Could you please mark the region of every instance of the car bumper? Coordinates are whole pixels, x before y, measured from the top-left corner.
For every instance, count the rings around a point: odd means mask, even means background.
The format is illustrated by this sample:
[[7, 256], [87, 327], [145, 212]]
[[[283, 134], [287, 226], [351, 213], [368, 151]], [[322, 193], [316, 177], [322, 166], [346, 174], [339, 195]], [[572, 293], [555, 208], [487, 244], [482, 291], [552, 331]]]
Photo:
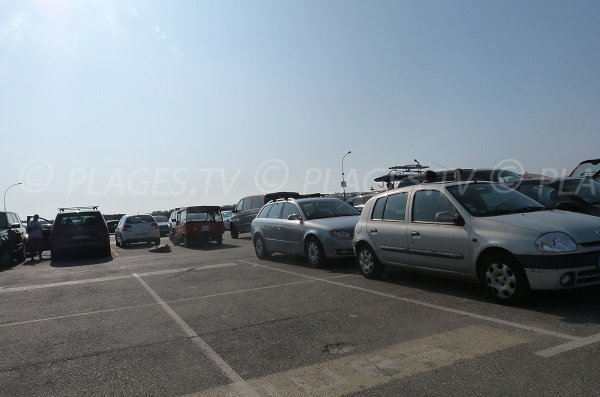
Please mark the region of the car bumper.
[[350, 239], [337, 239], [335, 240], [329, 240], [323, 247], [327, 258], [334, 258], [353, 257], [354, 255], [352, 240]]
[[523, 267], [528, 279], [531, 288], [535, 290], [552, 290], [578, 288], [596, 285], [600, 285], [600, 252], [590, 252], [592, 253], [556, 255], [517, 256], [517, 259]]

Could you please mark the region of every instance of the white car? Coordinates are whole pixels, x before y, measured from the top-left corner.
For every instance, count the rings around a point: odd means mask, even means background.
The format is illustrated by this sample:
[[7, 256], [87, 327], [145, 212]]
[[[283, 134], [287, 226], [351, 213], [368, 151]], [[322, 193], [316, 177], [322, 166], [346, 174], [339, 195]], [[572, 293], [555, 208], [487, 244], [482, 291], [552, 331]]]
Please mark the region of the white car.
[[385, 265], [479, 282], [490, 296], [498, 302], [510, 304], [519, 302], [529, 295], [530, 290], [561, 290], [600, 284], [600, 219], [594, 216], [557, 210], [549, 210], [536, 201], [502, 184], [486, 182], [424, 183], [394, 190], [379, 195], [367, 202], [355, 229], [353, 245], [362, 274], [369, 279], [382, 273]]
[[145, 214], [143, 215], [124, 215], [120, 220], [115, 230], [115, 236], [116, 246], [124, 248], [132, 243], [151, 243], [155, 245], [160, 245], [160, 232], [158, 224], [153, 216]]

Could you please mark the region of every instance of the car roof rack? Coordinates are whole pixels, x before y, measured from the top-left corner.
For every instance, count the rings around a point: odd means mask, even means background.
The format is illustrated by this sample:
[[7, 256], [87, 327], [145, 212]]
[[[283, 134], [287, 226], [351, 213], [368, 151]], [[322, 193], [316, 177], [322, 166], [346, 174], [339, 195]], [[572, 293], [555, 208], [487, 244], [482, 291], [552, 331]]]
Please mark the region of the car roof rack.
[[77, 206], [75, 207], [64, 207], [58, 208], [59, 212], [70, 211], [75, 211], [79, 212], [81, 210], [98, 210], [98, 207], [100, 206]]

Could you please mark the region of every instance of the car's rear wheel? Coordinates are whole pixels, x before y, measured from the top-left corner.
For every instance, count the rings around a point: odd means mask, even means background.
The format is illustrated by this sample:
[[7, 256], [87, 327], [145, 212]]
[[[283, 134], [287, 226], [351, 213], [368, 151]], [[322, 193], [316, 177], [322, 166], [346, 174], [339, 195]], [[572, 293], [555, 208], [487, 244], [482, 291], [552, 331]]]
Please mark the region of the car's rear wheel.
[[233, 239], [237, 239], [239, 236], [239, 234], [235, 225], [236, 224], [230, 224], [230, 232], [231, 236]]
[[[26, 243], [23, 243], [22, 246], [17, 255], [17, 260], [22, 261], [23, 261], [26, 259], [27, 249]], [[40, 250], [40, 254], [41, 256], [41, 252]]]
[[528, 298], [531, 292], [527, 278], [523, 270], [517, 262], [509, 254], [494, 254], [487, 257], [484, 261], [479, 274], [481, 284], [488, 296], [497, 302], [504, 304], [516, 304]]
[[377, 257], [370, 247], [366, 244], [362, 244], [357, 248], [358, 252], [357, 254], [359, 266], [361, 272], [364, 277], [370, 279], [379, 277], [383, 273], [384, 269]]
[[121, 243], [118, 237], [118, 236], [115, 235], [115, 243], [117, 247], [121, 247]]
[[156, 246], [160, 245], [161, 240], [159, 239], [161, 238], [156, 238], [158, 239], [154, 239], [152, 243], [152, 244]]
[[325, 257], [323, 249], [321, 244], [319, 240], [314, 237], [310, 237], [305, 244], [305, 254], [307, 262], [311, 267], [319, 268], [323, 266], [325, 262]]
[[258, 258], [263, 259], [269, 258], [271, 254], [266, 248], [265, 242], [261, 236], [257, 236], [254, 240], [254, 244], [255, 252]]

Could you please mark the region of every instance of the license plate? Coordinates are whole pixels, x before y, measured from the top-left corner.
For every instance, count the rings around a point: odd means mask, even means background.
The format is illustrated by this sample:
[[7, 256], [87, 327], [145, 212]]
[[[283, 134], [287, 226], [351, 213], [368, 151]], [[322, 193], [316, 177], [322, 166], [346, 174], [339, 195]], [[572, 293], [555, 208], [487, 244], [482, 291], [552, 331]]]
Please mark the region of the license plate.
[[209, 231], [210, 227], [208, 225], [204, 225], [201, 227], [201, 231]]
[[135, 233], [135, 236], [139, 237], [143, 237], [148, 235], [148, 233], [144, 232], [137, 232], [139, 233]]
[[87, 239], [90, 237], [87, 235], [75, 235], [71, 238], [74, 240], [78, 240]]

